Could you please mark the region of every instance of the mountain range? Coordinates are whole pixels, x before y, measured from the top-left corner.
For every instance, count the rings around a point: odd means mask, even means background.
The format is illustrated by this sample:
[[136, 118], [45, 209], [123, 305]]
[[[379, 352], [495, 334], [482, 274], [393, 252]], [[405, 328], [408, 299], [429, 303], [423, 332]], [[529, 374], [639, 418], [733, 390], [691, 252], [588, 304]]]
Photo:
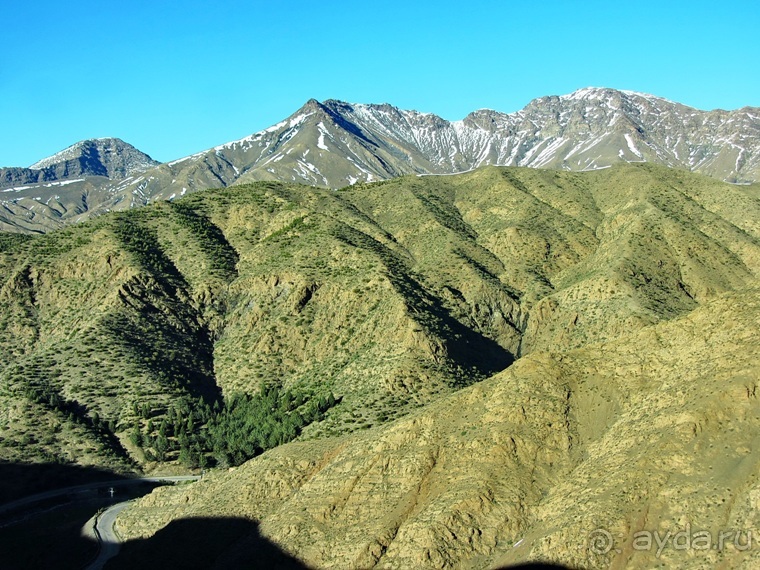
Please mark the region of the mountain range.
[[[529, 562], [555, 563], [570, 568], [756, 568], [760, 550], [744, 548], [760, 521], [760, 185], [758, 181], [758, 109], [703, 112], [653, 96], [607, 89], [584, 89], [567, 96], [540, 98], [512, 115], [482, 109], [457, 122], [389, 106], [310, 101], [286, 120], [249, 137], [162, 165], [120, 139], [85, 140], [28, 167], [0, 171], [0, 264], [0, 468], [5, 475], [0, 503], [40, 490], [80, 471], [92, 477], [206, 470], [201, 482], [155, 490], [118, 514], [115, 530], [127, 543], [108, 567], [260, 567], [263, 540], [303, 568], [485, 569]], [[727, 536], [731, 543], [683, 552], [673, 535]], [[634, 538], [644, 532], [670, 536], [665, 548], [645, 547]], [[20, 560], [33, 560], [36, 548], [9, 547]]]
[[335, 100], [309, 101], [290, 117], [260, 132], [163, 165], [119, 139], [100, 139], [82, 142], [26, 168], [0, 169], [0, 229], [24, 232], [42, 232], [113, 210], [122, 210], [160, 200], [172, 200], [193, 191], [261, 180], [285, 181], [336, 189], [351, 185], [408, 175], [451, 174], [487, 165], [518, 166], [577, 171], [601, 169], [620, 162], [650, 162], [694, 171], [733, 183], [748, 183], [760, 179], [760, 109], [748, 107], [732, 111], [702, 111], [652, 95], [602, 88], [585, 88], [568, 95], [544, 97], [534, 100], [518, 112], [507, 114], [491, 110], [477, 110], [460, 121], [449, 122], [433, 114], [402, 110], [390, 105], [351, 104]]
[[[310, 568], [486, 569], [531, 561], [554, 562], [572, 568], [757, 568], [760, 551], [734, 548], [733, 536], [760, 528], [760, 399], [760, 185], [729, 184], [706, 176], [649, 163], [621, 164], [588, 172], [485, 166], [459, 175], [407, 176], [334, 190], [274, 181], [252, 182], [104, 215], [42, 235], [0, 232], [0, 466], [88, 466], [120, 472], [155, 472], [205, 466], [208, 471], [198, 483], [155, 490], [117, 516], [117, 532], [127, 541], [115, 567], [149, 567], [165, 544], [177, 545], [164, 567], [259, 568], [262, 537]], [[632, 541], [639, 531], [733, 533], [730, 545], [705, 551], [643, 548]], [[0, 502], [29, 492], [34, 481], [28, 477], [5, 478]], [[225, 445], [248, 444], [266, 428], [274, 443], [237, 456]], [[247, 520], [244, 532], [217, 534], [213, 520]], [[283, 395], [243, 418], [236, 412], [277, 389]], [[327, 396], [322, 415], [308, 413]]]

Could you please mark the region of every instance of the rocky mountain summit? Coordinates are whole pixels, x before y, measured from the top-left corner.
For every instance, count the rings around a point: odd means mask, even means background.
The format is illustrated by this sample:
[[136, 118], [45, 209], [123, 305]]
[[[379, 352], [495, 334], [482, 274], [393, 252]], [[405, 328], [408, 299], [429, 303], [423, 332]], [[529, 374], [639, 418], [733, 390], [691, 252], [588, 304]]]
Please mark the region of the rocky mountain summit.
[[119, 179], [142, 172], [160, 163], [131, 145], [117, 138], [101, 138], [92, 140], [81, 141], [54, 155], [37, 162], [28, 168], [35, 170], [42, 170], [71, 162], [81, 164], [80, 172], [73, 171], [68, 175], [97, 176], [105, 176], [112, 179]]
[[172, 200], [193, 191], [261, 180], [276, 180], [332, 188], [388, 179], [403, 175], [452, 174], [488, 165], [533, 167], [575, 171], [602, 169], [621, 162], [650, 162], [698, 172], [732, 183], [747, 183], [760, 179], [760, 109], [749, 107], [733, 111], [702, 111], [650, 95], [602, 88], [585, 88], [568, 95], [538, 98], [516, 113], [506, 114], [491, 110], [478, 110], [459, 121], [448, 121], [432, 114], [398, 109], [392, 105], [351, 104], [335, 100], [320, 102], [312, 99], [290, 117], [263, 131], [163, 165], [116, 138], [81, 142], [26, 169], [13, 168], [0, 170], [0, 229], [28, 232], [45, 231], [109, 211], [141, 206], [155, 200]]
[[651, 95], [609, 89], [587, 88], [562, 97], [541, 97], [514, 114], [506, 114], [490, 110], [475, 111], [460, 121], [449, 122], [433, 114], [402, 110], [390, 105], [349, 104], [331, 99], [322, 103], [312, 100], [286, 120], [251, 136], [178, 161], [173, 165], [196, 170], [196, 164], [214, 165], [220, 180], [238, 179], [242, 181], [276, 179], [336, 188], [362, 181], [367, 182], [408, 174], [453, 174], [486, 165], [521, 166], [567, 170], [595, 170], [620, 162], [652, 162], [695, 171], [732, 182], [755, 181], [760, 175], [760, 110], [749, 108], [733, 111], [701, 111]]
[[56, 154], [41, 160], [26, 168], [0, 168], [0, 187], [18, 184], [29, 184], [68, 181], [80, 177], [104, 177], [111, 180], [119, 180], [154, 167], [160, 163], [131, 145], [117, 138], [103, 138], [91, 140], [80, 141]]

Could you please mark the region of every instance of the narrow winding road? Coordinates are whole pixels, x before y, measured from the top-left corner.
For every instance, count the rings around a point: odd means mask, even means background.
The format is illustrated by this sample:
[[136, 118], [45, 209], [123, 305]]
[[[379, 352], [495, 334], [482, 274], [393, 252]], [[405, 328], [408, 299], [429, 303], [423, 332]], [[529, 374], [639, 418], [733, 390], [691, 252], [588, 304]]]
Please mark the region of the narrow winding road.
[[[199, 480], [201, 476], [167, 476], [163, 477], [148, 477], [128, 479], [122, 479], [67, 487], [53, 490], [25, 497], [0, 506], [0, 516], [6, 512], [13, 511], [27, 507], [30, 512], [34, 512], [34, 505], [38, 502], [69, 494], [112, 487], [121, 487], [149, 482], [156, 483], [170, 483]], [[100, 548], [98, 557], [88, 566], [88, 570], [101, 570], [106, 562], [117, 554], [120, 548], [121, 540], [113, 528], [116, 518], [121, 511], [128, 507], [131, 501], [126, 501], [112, 505], [97, 517], [95, 525], [95, 534], [99, 542]]]
[[114, 528], [116, 518], [121, 511], [128, 507], [131, 501], [126, 501], [111, 506], [96, 518], [95, 532], [100, 544], [100, 548], [98, 556], [87, 568], [87, 570], [101, 570], [107, 561], [117, 555], [120, 548], [121, 540]]
[[[112, 505], [97, 517], [95, 525], [95, 534], [99, 542], [100, 549], [97, 557], [87, 568], [87, 570], [101, 570], [107, 561], [116, 556], [120, 550], [121, 542], [121, 538], [115, 530], [114, 525], [117, 517], [119, 513], [129, 506], [132, 501], [130, 500]], [[173, 477], [145, 478], [127, 481], [150, 482], [160, 482], [164, 481], [168, 482], [191, 481], [199, 480], [200, 476], [177, 476]]]
[[201, 476], [165, 476], [163, 477], [149, 477], [126, 479], [121, 479], [67, 487], [53, 490], [29, 496], [7, 503], [0, 505], [0, 515], [5, 513], [41, 501], [72, 493], [99, 489], [104, 488], [137, 484], [148, 482], [171, 482], [192, 481], [199, 480]]

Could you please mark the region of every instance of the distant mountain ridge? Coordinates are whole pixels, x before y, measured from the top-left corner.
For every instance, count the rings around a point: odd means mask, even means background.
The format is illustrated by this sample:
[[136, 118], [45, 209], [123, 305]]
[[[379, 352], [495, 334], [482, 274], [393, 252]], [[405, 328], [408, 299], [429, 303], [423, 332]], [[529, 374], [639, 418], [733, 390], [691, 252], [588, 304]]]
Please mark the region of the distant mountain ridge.
[[70, 161], [76, 161], [83, 165], [83, 174], [103, 175], [113, 179], [123, 178], [146, 170], [161, 163], [127, 143], [117, 138], [100, 138], [79, 142], [52, 156], [39, 161], [28, 168], [37, 170], [49, 168]]
[[102, 176], [115, 181], [146, 170], [161, 164], [133, 146], [117, 138], [101, 138], [78, 142], [53, 156], [45, 158], [26, 168], [0, 168], [0, 185], [29, 184], [67, 180], [83, 176]]
[[216, 163], [220, 179], [234, 177], [246, 181], [273, 178], [336, 188], [362, 181], [382, 180], [405, 174], [451, 174], [487, 165], [540, 167], [567, 170], [593, 170], [621, 162], [646, 161], [696, 171], [730, 182], [751, 182], [759, 179], [760, 109], [747, 108], [734, 111], [701, 111], [651, 95], [600, 88], [586, 88], [564, 96], [538, 98], [516, 113], [506, 114], [490, 110], [477, 110], [460, 121], [449, 122], [433, 114], [402, 110], [390, 105], [351, 104], [329, 99], [322, 103], [312, 100], [286, 120], [256, 134], [171, 163], [191, 168], [194, 162]]
[[[448, 121], [430, 113], [402, 110], [388, 104], [351, 104], [335, 100], [320, 102], [313, 99], [288, 118], [260, 132], [163, 165], [120, 140], [98, 148], [98, 141], [85, 141], [25, 169], [1, 169], [0, 228], [21, 231], [44, 231], [106, 211], [143, 205], [154, 200], [170, 200], [196, 190], [262, 180], [278, 180], [334, 188], [414, 174], [452, 174], [487, 165], [532, 167], [577, 171], [601, 169], [620, 162], [651, 162], [698, 172], [733, 183], [749, 183], [760, 180], [760, 109], [748, 107], [732, 111], [702, 111], [652, 95], [604, 88], [585, 88], [568, 95], [543, 97], [530, 102], [523, 110], [508, 114], [490, 110], [475, 111], [460, 121]], [[111, 167], [88, 159], [97, 152], [98, 157], [106, 156]]]

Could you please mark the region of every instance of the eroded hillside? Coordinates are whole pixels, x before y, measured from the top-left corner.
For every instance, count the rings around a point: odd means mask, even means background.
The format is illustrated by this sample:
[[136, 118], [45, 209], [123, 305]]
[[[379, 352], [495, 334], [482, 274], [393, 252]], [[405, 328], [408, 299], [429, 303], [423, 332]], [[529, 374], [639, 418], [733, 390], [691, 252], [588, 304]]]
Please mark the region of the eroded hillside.
[[[557, 562], [575, 568], [651, 568], [657, 566], [687, 568], [754, 568], [758, 565], [757, 550], [747, 550], [747, 532], [758, 528], [758, 403], [760, 323], [760, 289], [749, 288], [742, 292], [721, 295], [685, 316], [608, 341], [565, 352], [533, 352], [494, 377], [449, 396], [388, 425], [344, 437], [290, 444], [273, 450], [235, 470], [214, 473], [197, 484], [181, 489], [161, 488], [120, 516], [117, 529], [129, 540], [149, 536], [179, 518], [243, 516], [259, 522], [259, 532], [312, 568], [485, 568], [538, 560]], [[217, 568], [242, 567], [256, 559], [245, 537], [217, 562]], [[713, 549], [677, 549], [671, 537], [682, 531], [710, 533]], [[633, 541], [636, 532], [672, 533], [665, 549]], [[733, 532], [718, 550], [720, 532]], [[200, 534], [186, 539], [204, 540]]]
[[323, 420], [304, 427], [303, 440], [343, 434], [379, 425], [507, 368], [516, 358], [543, 351], [562, 352], [605, 341], [687, 315], [704, 303], [753, 283], [760, 269], [760, 203], [757, 186], [737, 186], [662, 167], [638, 163], [585, 174], [491, 167], [456, 176], [409, 177], [336, 191], [270, 182], [206, 192], [136, 210], [106, 215], [84, 224], [35, 238], [4, 234], [0, 250], [0, 424], [3, 459], [14, 461], [74, 461], [129, 469], [153, 461], [129, 436], [134, 427], [152, 435], [175, 401], [216, 403], [222, 395], [257, 392], [263, 383], [281, 385], [310, 398], [332, 393], [338, 400]]

